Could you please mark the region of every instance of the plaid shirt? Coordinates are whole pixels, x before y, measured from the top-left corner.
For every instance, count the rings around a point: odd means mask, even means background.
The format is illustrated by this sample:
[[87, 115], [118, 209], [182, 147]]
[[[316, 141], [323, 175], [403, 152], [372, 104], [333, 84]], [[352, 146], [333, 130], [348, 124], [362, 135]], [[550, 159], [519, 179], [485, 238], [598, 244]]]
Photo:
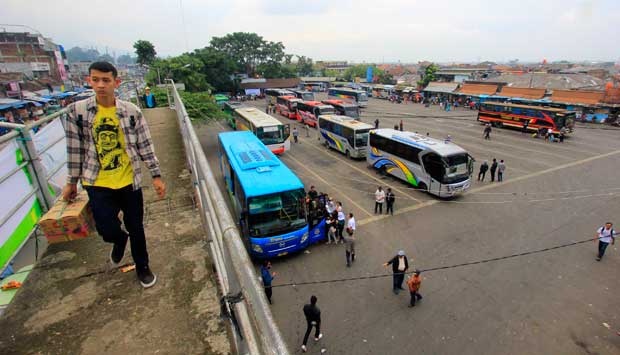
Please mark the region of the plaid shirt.
[[[92, 185], [98, 176], [100, 165], [92, 134], [93, 122], [97, 112], [96, 97], [76, 102], [69, 106], [69, 110], [65, 125], [65, 129], [67, 145], [67, 166], [68, 172], [67, 183], [74, 184], [81, 180]], [[159, 162], [155, 154], [150, 132], [140, 109], [132, 103], [116, 99], [116, 113], [125, 137], [126, 145], [125, 149], [131, 161], [133, 172], [133, 190], [141, 188], [142, 174], [140, 161], [144, 161], [153, 178], [161, 175]], [[82, 129], [79, 128], [78, 118], [81, 114]], [[135, 123], [133, 128], [131, 124], [132, 118]]]

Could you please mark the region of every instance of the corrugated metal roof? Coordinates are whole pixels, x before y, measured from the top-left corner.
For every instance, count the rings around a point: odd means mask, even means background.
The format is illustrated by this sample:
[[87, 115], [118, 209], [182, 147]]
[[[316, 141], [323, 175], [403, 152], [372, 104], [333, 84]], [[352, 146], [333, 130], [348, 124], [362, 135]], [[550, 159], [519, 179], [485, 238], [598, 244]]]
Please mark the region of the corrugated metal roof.
[[559, 103], [580, 104], [591, 105], [595, 105], [601, 103], [605, 94], [604, 92], [594, 91], [567, 90], [566, 90], [553, 90], [551, 101]]
[[453, 93], [457, 88], [459, 83], [447, 82], [449, 83], [439, 82], [432, 82], [427, 85], [427, 87], [422, 91], [429, 92], [449, 93]]
[[545, 89], [523, 88], [507, 87], [503, 87], [499, 95], [507, 97], [515, 98], [534, 99], [540, 99], [544, 96], [546, 91]]
[[497, 92], [498, 88], [498, 84], [476, 84], [464, 83], [459, 90], [459, 94], [472, 95], [493, 95]]

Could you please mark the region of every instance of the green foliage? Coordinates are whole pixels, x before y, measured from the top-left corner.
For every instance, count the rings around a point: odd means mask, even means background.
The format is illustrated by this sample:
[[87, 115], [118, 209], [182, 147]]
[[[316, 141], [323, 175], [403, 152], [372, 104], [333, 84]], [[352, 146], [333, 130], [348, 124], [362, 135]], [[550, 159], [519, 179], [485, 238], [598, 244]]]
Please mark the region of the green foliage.
[[125, 55], [121, 55], [116, 59], [116, 63], [120, 65], [126, 65], [135, 63], [135, 58], [132, 57], [128, 54], [123, 54]]
[[435, 74], [439, 69], [439, 68], [436, 64], [432, 63], [430, 65], [426, 67], [422, 78], [418, 83], [419, 87], [426, 87], [430, 82], [435, 81], [436, 81], [436, 77]]
[[392, 75], [380, 69], [375, 65], [359, 64], [349, 68], [343, 73], [342, 77], [347, 81], [355, 81], [356, 77], [362, 78], [366, 78], [366, 74], [368, 66], [371, 66], [373, 69], [373, 77], [376, 77], [376, 82], [383, 84], [393, 84], [394, 80]]
[[327, 77], [339, 77], [339, 72], [335, 70], [331, 69], [330, 69], [325, 68], [321, 69], [321, 75]]
[[[180, 95], [189, 116], [193, 120], [207, 121], [212, 120], [226, 119], [226, 115], [222, 111], [220, 107], [216, 105], [214, 97], [208, 92], [195, 92], [179, 91]], [[166, 90], [158, 87], [152, 87], [151, 91], [155, 97], [157, 103], [157, 107], [166, 107], [168, 106]]]
[[233, 80], [231, 80], [231, 75], [234, 74], [237, 66], [235, 62], [227, 55], [210, 47], [205, 47], [205, 48], [195, 50], [192, 55], [202, 63], [202, 73], [204, 73], [206, 81], [213, 86], [216, 91], [225, 92], [235, 91], [235, 84]]
[[95, 49], [86, 49], [79, 47], [74, 47], [66, 51], [67, 58], [69, 62], [87, 61], [91, 62], [96, 60], [101, 54]]
[[298, 59], [296, 67], [296, 72], [301, 76], [310, 76], [314, 72], [313, 67], [313, 62], [311, 58], [308, 58], [304, 56], [297, 56]]
[[274, 67], [285, 59], [284, 46], [281, 42], [276, 42], [266, 41], [260, 36], [255, 33], [236, 32], [222, 37], [213, 37], [210, 43], [212, 48], [228, 55], [237, 65], [237, 71], [246, 73], [250, 76], [254, 76], [257, 72], [258, 65], [266, 65], [270, 67]]
[[[384, 71], [380, 71], [377, 75], [377, 82], [381, 84], [395, 84], [395, 81], [392, 74], [388, 73]], [[374, 70], [373, 73], [374, 75]]]
[[134, 43], [133, 47], [136, 51], [137, 57], [137, 63], [143, 65], [150, 65], [154, 61], [156, 57], [156, 53], [154, 45], [150, 42], [145, 40], [139, 40]]

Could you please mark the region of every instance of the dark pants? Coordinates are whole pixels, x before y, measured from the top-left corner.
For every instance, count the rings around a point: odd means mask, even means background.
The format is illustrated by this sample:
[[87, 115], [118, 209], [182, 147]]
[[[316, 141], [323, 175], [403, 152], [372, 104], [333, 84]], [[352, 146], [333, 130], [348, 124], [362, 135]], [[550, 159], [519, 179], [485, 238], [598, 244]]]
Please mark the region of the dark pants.
[[478, 175], [478, 181], [484, 181], [485, 175], [486, 175], [486, 171], [480, 171]]
[[404, 280], [404, 272], [397, 272], [393, 274], [393, 290], [397, 291], [398, 290], [402, 289], [402, 284]]
[[298, 136], [294, 135], [293, 138], [294, 136], [294, 143], [298, 143]]
[[420, 292], [414, 291], [410, 291], [410, 295], [411, 299], [410, 300], [410, 304], [411, 306], [415, 306], [416, 301], [418, 301], [422, 299], [423, 297], [418, 293]]
[[303, 345], [306, 345], [310, 333], [313, 326], [315, 326], [315, 338], [319, 338], [318, 337], [320, 333], [320, 321], [318, 322], [312, 322], [308, 320], [307, 321], [307, 329], [305, 333], [303, 341]]
[[609, 244], [609, 243], [604, 242], [599, 240], [598, 249], [598, 257], [601, 258], [604, 256], [606, 249]]
[[344, 240], [343, 233], [345, 222], [344, 220], [339, 220], [337, 226], [337, 235], [340, 241]]
[[264, 286], [265, 293], [268, 300], [271, 305], [272, 302], [271, 298], [272, 296], [272, 287], [270, 286]]
[[501, 182], [503, 181], [503, 171], [502, 173], [501, 171], [497, 173], [498, 181]]
[[490, 173], [491, 177], [491, 180], [492, 182], [495, 181], [495, 170], [491, 170], [490, 172], [491, 174]]
[[[142, 268], [147, 267], [149, 263], [143, 223], [143, 197], [141, 189], [134, 191], [131, 184], [125, 187], [117, 190], [107, 188], [91, 186], [85, 187], [89, 197], [89, 203], [93, 213], [97, 231], [102, 237], [105, 242], [116, 244], [124, 249], [128, 238], [130, 239], [132, 256], [137, 268]], [[123, 211], [123, 220], [129, 235], [121, 229], [121, 223], [118, 217], [119, 211]]]
[[386, 214], [390, 214], [393, 215], [393, 202], [387, 202], [386, 207]]
[[378, 210], [378, 213], [382, 213], [382, 209], [383, 203], [381, 202], [375, 202], [375, 203], [374, 213], [376, 214]]
[[486, 140], [490, 139], [490, 132], [485, 132], [484, 135], [484, 139], [488, 139]]

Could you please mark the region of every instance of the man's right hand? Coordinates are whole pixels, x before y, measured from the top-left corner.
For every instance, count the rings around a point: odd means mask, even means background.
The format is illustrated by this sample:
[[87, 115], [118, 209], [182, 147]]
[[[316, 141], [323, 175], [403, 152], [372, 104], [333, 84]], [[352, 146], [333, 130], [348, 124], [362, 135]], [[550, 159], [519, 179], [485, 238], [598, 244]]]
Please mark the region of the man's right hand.
[[62, 196], [63, 200], [69, 202], [75, 199], [77, 195], [77, 185], [75, 184], [68, 184], [70, 183], [66, 184], [62, 191]]

